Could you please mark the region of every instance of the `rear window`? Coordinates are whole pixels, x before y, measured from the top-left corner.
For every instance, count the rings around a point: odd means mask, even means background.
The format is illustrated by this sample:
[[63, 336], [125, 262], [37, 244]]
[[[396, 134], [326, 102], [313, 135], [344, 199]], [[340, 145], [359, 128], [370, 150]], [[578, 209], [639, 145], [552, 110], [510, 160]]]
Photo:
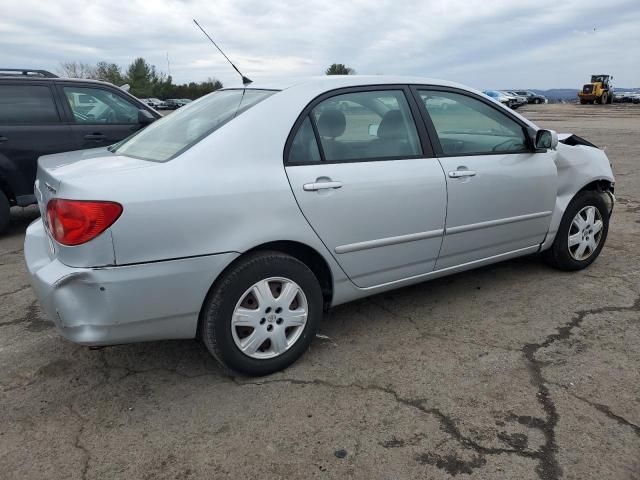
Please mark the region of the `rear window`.
[[137, 134], [116, 145], [113, 151], [119, 154], [152, 161], [163, 162], [168, 161], [192, 146], [237, 116], [276, 92], [268, 90], [240, 89], [236, 90], [222, 90], [206, 96], [178, 110], [155, 122]]
[[26, 85], [0, 85], [0, 125], [19, 124], [44, 124], [57, 123], [60, 121], [56, 107], [50, 90], [48, 86]]

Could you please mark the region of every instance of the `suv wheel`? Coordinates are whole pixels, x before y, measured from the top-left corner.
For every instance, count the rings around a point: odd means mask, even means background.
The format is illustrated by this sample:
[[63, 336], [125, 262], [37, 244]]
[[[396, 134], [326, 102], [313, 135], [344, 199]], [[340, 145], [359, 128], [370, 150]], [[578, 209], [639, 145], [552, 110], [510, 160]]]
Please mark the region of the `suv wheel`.
[[265, 375], [281, 370], [292, 364], [305, 352], [315, 335], [323, 313], [323, 298], [320, 285], [314, 274], [305, 264], [290, 256], [279, 252], [259, 252], [248, 256], [235, 265], [221, 277], [205, 302], [201, 315], [200, 326], [200, 335], [211, 354], [227, 368], [249, 375]]
[[601, 193], [593, 191], [582, 191], [570, 203], [565, 212], [561, 222], [552, 247], [543, 253], [546, 260], [553, 266], [562, 270], [577, 270], [585, 268], [595, 260], [603, 248], [608, 232], [610, 214], [606, 203]]
[[7, 228], [9, 224], [10, 212], [10, 205], [8, 200], [4, 192], [0, 190], [0, 233], [3, 233]]

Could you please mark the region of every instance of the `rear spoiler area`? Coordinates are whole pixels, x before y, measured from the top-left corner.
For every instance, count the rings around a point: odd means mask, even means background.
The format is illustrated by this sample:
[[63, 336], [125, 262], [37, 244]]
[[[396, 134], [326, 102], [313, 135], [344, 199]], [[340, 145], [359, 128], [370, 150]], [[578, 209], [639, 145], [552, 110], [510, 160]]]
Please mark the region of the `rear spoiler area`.
[[596, 145], [590, 142], [585, 139], [574, 134], [559, 134], [559, 142], [567, 145], [572, 146], [582, 145], [591, 147], [598, 148]]

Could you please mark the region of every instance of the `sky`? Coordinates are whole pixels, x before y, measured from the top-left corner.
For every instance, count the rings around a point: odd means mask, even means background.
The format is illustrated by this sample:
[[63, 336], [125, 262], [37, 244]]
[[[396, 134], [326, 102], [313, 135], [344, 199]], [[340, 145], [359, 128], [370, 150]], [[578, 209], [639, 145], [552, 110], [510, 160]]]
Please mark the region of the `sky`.
[[240, 78], [191, 21], [195, 17], [246, 76], [256, 81], [273, 81], [279, 78], [321, 75], [331, 63], [344, 63], [360, 74], [389, 74], [414, 75], [451, 80], [481, 89], [498, 88], [578, 88], [594, 74], [612, 74], [617, 87], [640, 87], [640, 0], [514, 0], [406, 0], [107, 0], [0, 0], [0, 68], [41, 68], [60, 73], [60, 62], [114, 62], [125, 68], [135, 57], [142, 57], [162, 72], [170, 72], [176, 84], [215, 77], [228, 86], [240, 86]]

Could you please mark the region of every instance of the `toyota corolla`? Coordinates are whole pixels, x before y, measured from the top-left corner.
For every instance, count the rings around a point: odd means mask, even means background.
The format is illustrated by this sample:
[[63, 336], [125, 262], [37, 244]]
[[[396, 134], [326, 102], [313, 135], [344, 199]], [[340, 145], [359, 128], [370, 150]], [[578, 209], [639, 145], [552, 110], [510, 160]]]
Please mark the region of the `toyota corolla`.
[[152, 340], [199, 338], [222, 365], [245, 374], [262, 375], [287, 367], [303, 353], [314, 338], [325, 309], [359, 298], [488, 264], [538, 252], [555, 267], [565, 270], [583, 269], [597, 258], [606, 240], [613, 203], [614, 178], [605, 153], [584, 139], [543, 129], [479, 92], [453, 83], [420, 78], [347, 76], [314, 78], [289, 85], [219, 90], [182, 108], [112, 147], [40, 157], [35, 190], [42, 216], [28, 227], [25, 243], [26, 261], [36, 295], [61, 335], [82, 345], [97, 346]]

